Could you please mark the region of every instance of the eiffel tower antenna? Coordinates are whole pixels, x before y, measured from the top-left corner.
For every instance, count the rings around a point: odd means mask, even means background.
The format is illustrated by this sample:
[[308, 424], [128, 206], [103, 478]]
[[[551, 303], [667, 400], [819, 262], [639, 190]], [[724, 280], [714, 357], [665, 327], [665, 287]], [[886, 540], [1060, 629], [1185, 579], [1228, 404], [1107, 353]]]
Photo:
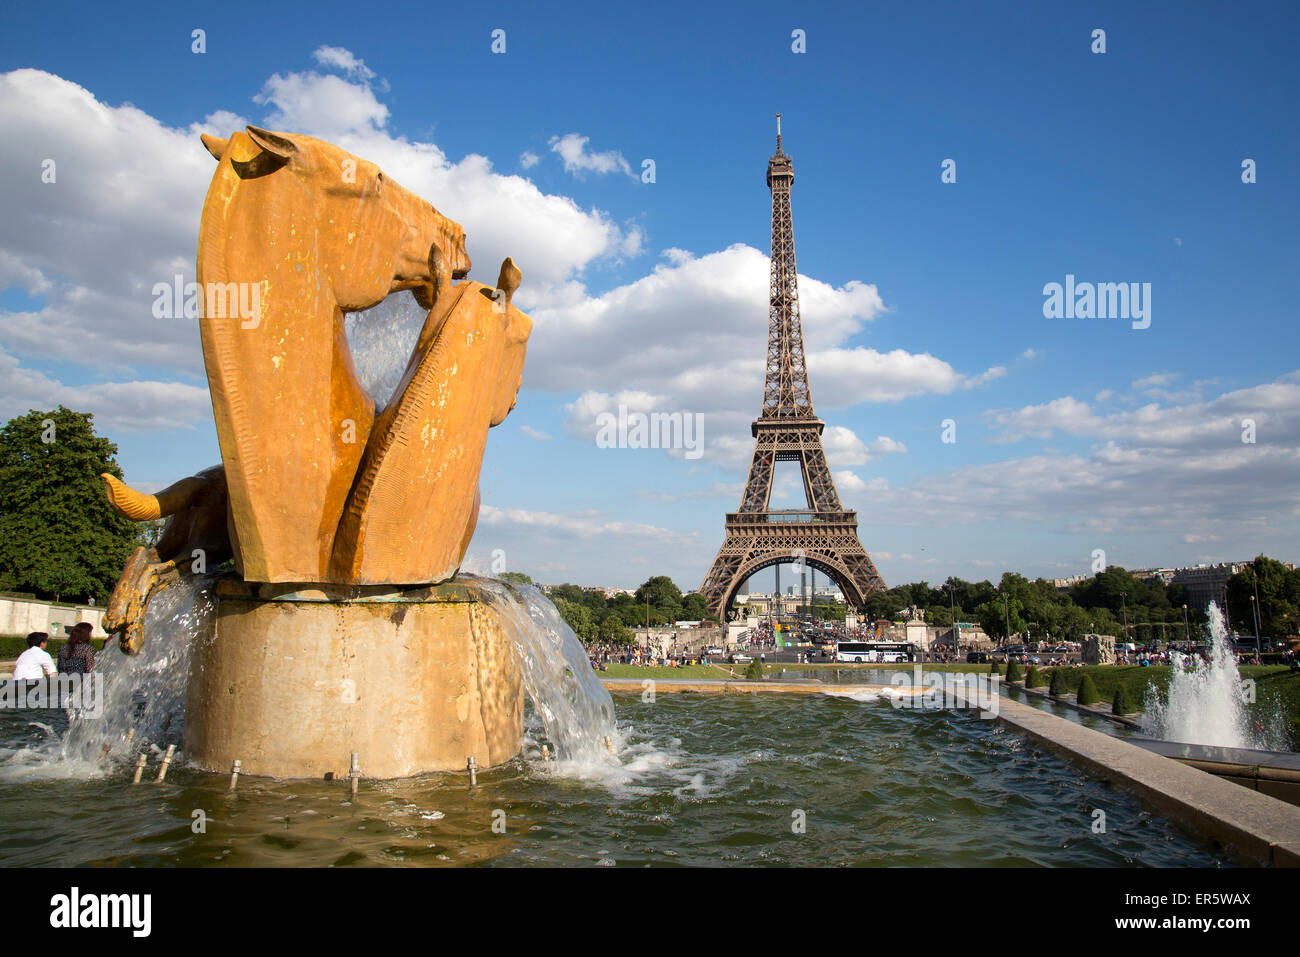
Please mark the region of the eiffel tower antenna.
[[[767, 181], [772, 197], [772, 235], [769, 295], [769, 322], [764, 389], [760, 414], [751, 427], [756, 446], [738, 512], [726, 514], [726, 537], [700, 590], [712, 615], [722, 620], [736, 593], [753, 574], [772, 565], [789, 564], [819, 568], [841, 588], [850, 607], [860, 611], [869, 595], [887, 587], [858, 538], [856, 512], [844, 510], [827, 463], [821, 440], [824, 425], [813, 409], [803, 346], [790, 195], [794, 176], [792, 159], [782, 150], [781, 117], [777, 114], [777, 152], [769, 158]], [[799, 461], [806, 498], [806, 508], [777, 510], [769, 508], [775, 462]]]

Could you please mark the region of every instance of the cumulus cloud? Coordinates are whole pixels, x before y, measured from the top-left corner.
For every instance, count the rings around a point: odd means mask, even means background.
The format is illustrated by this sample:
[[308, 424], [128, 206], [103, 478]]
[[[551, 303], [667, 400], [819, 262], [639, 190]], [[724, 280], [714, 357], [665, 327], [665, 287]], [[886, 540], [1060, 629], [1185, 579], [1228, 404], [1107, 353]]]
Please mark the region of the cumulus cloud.
[[93, 413], [97, 429], [113, 432], [143, 432], [179, 428], [191, 429], [201, 423], [211, 421], [211, 408], [207, 388], [174, 382], [142, 381], [99, 382], [87, 385], [71, 386], [38, 371], [22, 367], [17, 359], [0, 349], [0, 381], [5, 385], [0, 390], [0, 421], [24, 414], [33, 409], [47, 411], [62, 405], [75, 410]]
[[601, 152], [593, 152], [586, 149], [590, 138], [573, 132], [562, 136], [553, 136], [549, 142], [552, 151], [561, 157], [566, 172], [580, 176], [588, 172], [593, 172], [602, 175], [618, 171], [631, 176], [631, 167], [620, 152], [612, 150]]
[[339, 71], [351, 77], [364, 81], [374, 79], [376, 75], [363, 61], [345, 48], [323, 45], [314, 50], [312, 55], [314, 60], [323, 67]]
[[[217, 111], [185, 128], [171, 128], [131, 105], [109, 106], [77, 84], [38, 70], [21, 69], [0, 76], [0, 167], [9, 172], [0, 182], [0, 287], [15, 287], [44, 300], [37, 306], [0, 312], [0, 344], [17, 356], [61, 359], [123, 374], [139, 366], [165, 369], [199, 383], [203, 375], [196, 325], [192, 320], [157, 320], [151, 315], [152, 286], [177, 276], [193, 281], [195, 236], [214, 161], [197, 141], [199, 131], [225, 136], [247, 121], [231, 109]], [[619, 227], [600, 211], [583, 209], [569, 197], [546, 194], [521, 177], [497, 174], [485, 157], [472, 154], [454, 162], [433, 143], [411, 141], [387, 133], [388, 109], [377, 97], [364, 63], [339, 48], [321, 48], [316, 62], [348, 72], [348, 77], [313, 72], [272, 74], [254, 101], [268, 109], [258, 124], [322, 137], [377, 163], [400, 183], [449, 211], [466, 227], [478, 274], [494, 280], [498, 263], [509, 253], [525, 265], [525, 287], [517, 299], [523, 304], [554, 286], [561, 289], [595, 259], [636, 255], [644, 241], [640, 229]], [[55, 183], [41, 183], [42, 163], [54, 160]]]
[[1256, 444], [1281, 445], [1300, 444], [1300, 382], [1293, 372], [1272, 382], [1224, 393], [1210, 400], [1166, 405], [1154, 401], [1137, 408], [1099, 415], [1087, 403], [1067, 396], [1016, 410], [994, 410], [989, 414], [1000, 431], [997, 441], [1018, 441], [1027, 437], [1048, 438], [1057, 433], [1111, 442], [1121, 442], [1136, 447], [1155, 447], [1191, 451], [1235, 448], [1243, 443], [1246, 419], [1255, 423]]
[[869, 444], [860, 439], [851, 429], [841, 426], [826, 426], [822, 436], [822, 440], [829, 464], [833, 466], [841, 465], [860, 466], [881, 455], [906, 452], [906, 446], [886, 436], [879, 436]]

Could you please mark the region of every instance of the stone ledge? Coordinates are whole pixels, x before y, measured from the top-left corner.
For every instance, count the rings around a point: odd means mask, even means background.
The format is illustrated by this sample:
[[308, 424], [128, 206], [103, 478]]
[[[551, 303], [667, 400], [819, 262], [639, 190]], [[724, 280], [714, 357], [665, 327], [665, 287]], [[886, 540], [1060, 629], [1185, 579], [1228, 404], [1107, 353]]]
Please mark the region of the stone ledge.
[[1105, 778], [1133, 792], [1155, 808], [1205, 836], [1232, 848], [1239, 854], [1273, 866], [1300, 867], [1300, 809], [1286, 803], [1102, 733], [1004, 697], [999, 702], [997, 718]]
[[472, 603], [478, 600], [472, 588], [475, 579], [471, 576], [462, 576], [444, 583], [401, 586], [389, 585], [348, 585], [325, 583], [267, 583], [247, 582], [236, 578], [221, 579], [214, 584], [213, 593], [217, 599], [230, 598], [257, 601], [344, 603], [377, 603], [392, 602], [417, 603]]

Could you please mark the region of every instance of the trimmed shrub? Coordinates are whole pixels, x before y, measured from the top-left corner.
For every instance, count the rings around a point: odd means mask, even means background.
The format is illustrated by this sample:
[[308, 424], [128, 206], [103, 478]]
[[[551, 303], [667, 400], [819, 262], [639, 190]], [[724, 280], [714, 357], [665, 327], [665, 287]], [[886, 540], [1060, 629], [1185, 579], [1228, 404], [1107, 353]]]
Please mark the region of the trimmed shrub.
[[1046, 682], [1038, 668], [1032, 664], [1027, 670], [1025, 676], [1025, 687], [1028, 689], [1034, 689], [1043, 686]]
[[990, 665], [989, 675], [1000, 675], [1001, 673], [997, 662], [992, 662]]
[[1007, 663], [1006, 680], [1009, 682], [1018, 682], [1023, 680], [1025, 676], [1021, 665], [1017, 660], [1012, 660]]
[[1081, 705], [1095, 705], [1101, 701], [1101, 696], [1095, 682], [1090, 674], [1085, 673], [1082, 678], [1077, 694], [1077, 703]]
[[1117, 687], [1112, 702], [1112, 713], [1118, 715], [1131, 715], [1137, 713], [1137, 708], [1132, 699], [1132, 697], [1125, 685], [1121, 683]]
[[1052, 670], [1051, 674], [1049, 690], [1050, 695], [1054, 697], [1062, 697], [1068, 694], [1068, 690], [1065, 681], [1063, 668], [1058, 667]]
[[762, 663], [756, 659], [749, 664], [745, 672], [745, 678], [749, 680], [762, 680], [764, 676], [764, 671]]

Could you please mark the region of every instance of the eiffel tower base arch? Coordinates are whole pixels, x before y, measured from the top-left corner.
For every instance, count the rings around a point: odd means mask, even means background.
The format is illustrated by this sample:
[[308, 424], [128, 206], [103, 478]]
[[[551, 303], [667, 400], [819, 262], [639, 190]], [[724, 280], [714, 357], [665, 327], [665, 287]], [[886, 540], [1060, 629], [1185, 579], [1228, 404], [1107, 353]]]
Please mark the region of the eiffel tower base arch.
[[831, 520], [822, 519], [805, 522], [778, 520], [786, 517], [780, 513], [734, 514], [728, 516], [726, 537], [701, 588], [710, 614], [722, 621], [741, 586], [755, 573], [777, 564], [803, 564], [825, 574], [842, 590], [848, 607], [861, 614], [868, 595], [887, 587], [858, 538], [855, 513], [845, 512]]

